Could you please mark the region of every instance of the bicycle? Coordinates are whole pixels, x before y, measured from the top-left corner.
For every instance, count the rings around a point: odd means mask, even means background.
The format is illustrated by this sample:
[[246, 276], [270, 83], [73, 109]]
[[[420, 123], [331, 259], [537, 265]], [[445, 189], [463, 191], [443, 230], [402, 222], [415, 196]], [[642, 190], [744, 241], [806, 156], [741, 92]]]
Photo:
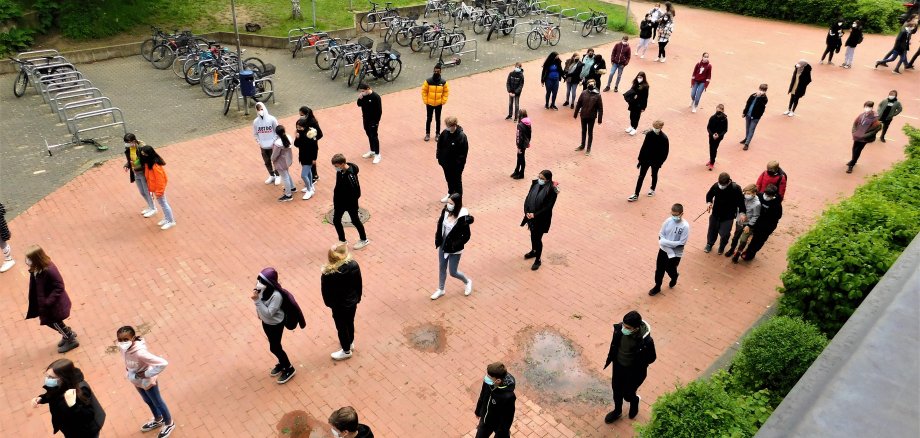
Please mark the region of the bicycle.
[[428, 18], [430, 14], [437, 14], [439, 18], [448, 0], [427, 0], [423, 13], [424, 18]]
[[582, 36], [585, 37], [589, 36], [592, 30], [599, 34], [604, 32], [607, 28], [607, 14], [589, 8], [591, 13], [591, 14], [584, 22], [582, 30]]
[[202, 38], [194, 36], [190, 31], [184, 31], [175, 37], [170, 37], [152, 49], [150, 62], [157, 69], [164, 70], [173, 65], [177, 57], [187, 56], [193, 52], [197, 53], [202, 46], [207, 47], [208, 42]]
[[445, 30], [442, 28], [441, 32], [438, 34], [434, 42], [430, 47], [429, 58], [433, 56], [434, 51], [442, 48], [447, 47], [450, 52], [455, 53], [461, 52], [465, 46], [466, 38], [464, 31], [456, 25], [452, 30]]
[[374, 41], [366, 37], [359, 37], [357, 44], [350, 44], [344, 47], [340, 53], [333, 59], [330, 68], [330, 77], [332, 81], [336, 79], [341, 68], [352, 65], [366, 52], [370, 51], [374, 45]]
[[301, 28], [296, 29], [302, 33], [302, 34], [293, 45], [292, 49], [292, 58], [296, 58], [297, 52], [302, 50], [307, 47], [312, 47], [317, 51], [323, 50], [328, 46], [329, 34], [321, 31], [315, 32], [309, 32], [307, 29]]
[[473, 6], [468, 6], [465, 2], [461, 2], [457, 8], [452, 14], [455, 27], [456, 26], [462, 26], [465, 19], [468, 20], [472, 23], [476, 22], [480, 16], [484, 13], [484, 9]]
[[431, 25], [426, 28], [418, 29], [412, 38], [409, 45], [410, 49], [414, 52], [420, 52], [422, 48], [427, 46], [430, 50], [434, 48], [438, 39], [442, 32], [442, 28], [440, 24], [434, 24], [436, 25]]
[[534, 27], [527, 37], [527, 45], [532, 50], [537, 50], [544, 41], [548, 43], [551, 46], [555, 46], [560, 41], [561, 35], [560, 27], [551, 23], [548, 19], [541, 19], [533, 22]]
[[[259, 72], [253, 71], [255, 95], [251, 97], [255, 102], [267, 102], [273, 95], [273, 83], [270, 78], [275, 72], [273, 64], [262, 65], [263, 69]], [[224, 78], [225, 83], [224, 92], [224, 106], [223, 115], [227, 115], [232, 102], [241, 83], [240, 74], [237, 73]]]
[[417, 20], [419, 17], [418, 13], [407, 17], [395, 17], [389, 24], [387, 30], [384, 36], [384, 42], [390, 43], [391, 41], [395, 41], [404, 47], [408, 45], [409, 41], [409, 38], [403, 38], [405, 44], [400, 44], [400, 33], [408, 37], [408, 29], [416, 25]]
[[178, 33], [178, 30], [174, 30], [174, 34], [172, 35], [165, 33], [161, 29], [151, 25], [152, 37], [147, 39], [141, 44], [140, 53], [143, 58], [149, 62], [152, 58], [153, 48], [167, 40], [168, 38], [173, 37]]
[[[24, 95], [30, 80], [30, 76], [35, 75], [38, 79], [42, 76], [53, 74], [66, 73], [75, 71], [72, 67], [63, 65], [56, 65], [51, 61], [59, 56], [43, 56], [36, 58], [24, 60], [10, 57], [10, 60], [19, 65], [19, 71], [13, 86], [14, 95], [18, 98]], [[45, 62], [41, 65], [34, 61], [38, 59], [44, 59]]]
[[508, 11], [507, 7], [499, 6], [497, 17], [493, 19], [487, 38], [489, 42], [494, 31], [499, 31], [506, 36], [512, 33], [516, 23], [516, 18]]
[[387, 2], [383, 10], [377, 10], [378, 3], [368, 1], [372, 6], [371, 10], [361, 17], [359, 24], [361, 28], [364, 32], [370, 32], [375, 28], [378, 23], [398, 16], [398, 10], [391, 8], [392, 2]]

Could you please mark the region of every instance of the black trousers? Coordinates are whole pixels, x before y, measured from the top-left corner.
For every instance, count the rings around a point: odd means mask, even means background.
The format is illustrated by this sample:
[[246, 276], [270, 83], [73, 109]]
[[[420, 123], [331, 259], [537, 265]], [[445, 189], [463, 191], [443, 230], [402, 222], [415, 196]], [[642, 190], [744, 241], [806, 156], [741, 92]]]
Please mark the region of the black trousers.
[[372, 125], [368, 124], [364, 124], [364, 129], [368, 138], [370, 146], [370, 150], [374, 152], [375, 154], [379, 154], [379, 149], [380, 145], [379, 141], [378, 132], [379, 124], [374, 124]]
[[426, 135], [430, 135], [430, 127], [432, 120], [434, 114], [436, 129], [436, 135], [441, 132], [440, 125], [441, 127], [441, 117], [442, 105], [434, 106], [426, 105]]
[[351, 350], [351, 345], [354, 341], [354, 322], [357, 306], [352, 306], [348, 307], [340, 307], [332, 308], [332, 315], [335, 325], [342, 350], [347, 352]]
[[630, 121], [630, 125], [633, 129], [637, 129], [641, 117], [642, 111], [641, 109], [636, 109], [634, 110], [630, 109], [629, 112]]
[[532, 226], [530, 229], [530, 234], [532, 251], [535, 253], [535, 260], [541, 260], [542, 253], [543, 249], [543, 245], [542, 238], [545, 233], [541, 231], [535, 231]]
[[788, 110], [794, 112], [797, 107], [798, 101], [799, 103], [800, 96], [794, 93], [793, 93], [791, 94], [790, 95], [790, 99], [789, 103]]
[[855, 166], [863, 150], [867, 143], [865, 142], [854, 141], [852, 152], [852, 157], [849, 163], [846, 164], [849, 166]]
[[626, 367], [620, 364], [614, 359], [613, 366], [611, 384], [613, 393], [614, 411], [622, 411], [622, 403], [625, 400], [631, 404], [640, 402], [636, 393], [641, 384], [644, 380], [641, 375], [637, 375], [637, 371], [631, 367]]
[[659, 41], [658, 43], [658, 47], [659, 51], [658, 56], [660, 58], [665, 58], [666, 54], [665, 49], [668, 43], [668, 41], [663, 42]]
[[364, 226], [362, 224], [358, 215], [358, 205], [343, 207], [334, 206], [333, 224], [336, 230], [339, 241], [346, 241], [342, 219], [343, 215], [347, 212], [350, 216], [351, 222], [358, 232], [360, 240], [366, 240], [367, 239]]
[[517, 149], [516, 160], [516, 165], [514, 173], [523, 175], [525, 170], [526, 162], [526, 149]]
[[76, 335], [69, 326], [68, 326], [62, 321], [52, 321], [48, 326], [55, 330], [61, 335], [63, 339], [69, 340], [73, 340], [76, 336]]
[[775, 226], [767, 229], [755, 227], [753, 236], [744, 255], [744, 260], [750, 260], [754, 258], [775, 230]]
[[822, 61], [824, 60], [825, 56], [828, 56], [828, 62], [832, 62], [833, 57], [836, 50], [836, 44], [830, 45], [832, 44], [826, 45], [826, 49], [822, 55], [821, 60]]
[[888, 119], [890, 120], [879, 120], [882, 125], [880, 136], [881, 139], [885, 139], [885, 136], [890, 125], [892, 121], [892, 119]]
[[463, 194], [462, 181], [462, 177], [463, 167], [456, 165], [447, 165], [443, 164], [441, 165], [448, 188], [448, 193], [451, 194], [458, 193]]
[[279, 176], [278, 172], [274, 170], [271, 159], [272, 151], [271, 149], [267, 149], [261, 148], [261, 154], [265, 168], [271, 176]]
[[715, 245], [717, 235], [720, 239], [718, 248], [720, 253], [724, 250], [728, 242], [734, 220], [733, 218], [721, 219], [714, 214], [710, 214], [707, 234], [707, 245]]
[[648, 164], [640, 164], [639, 173], [636, 185], [635, 191], [635, 195], [638, 196], [640, 191], [646, 175], [649, 169], [651, 169], [651, 184], [650, 189], [655, 190], [657, 185], [658, 177], [658, 172], [659, 168]]
[[676, 281], [679, 274], [677, 270], [681, 257], [669, 258], [663, 250], [659, 249], [656, 262], [655, 281], [655, 287], [660, 289], [664, 276], [666, 272], [672, 280]]
[[[742, 252], [745, 250], [747, 237], [750, 235], [744, 235], [744, 226], [736, 224], [734, 232], [732, 238], [729, 253], [736, 250]], [[741, 238], [744, 237], [744, 239]]]
[[[593, 140], [593, 132], [595, 124], [596, 119], [592, 118], [584, 118], [584, 117], [580, 119], [581, 121], [581, 140], [580, 147], [586, 147], [587, 152], [590, 152]], [[586, 135], [587, 137], [587, 144], [586, 141]]]
[[716, 160], [717, 151], [721, 142], [723, 138], [721, 136], [717, 139], [713, 139], [711, 134], [709, 136], [709, 161], [711, 164], [715, 164]]
[[920, 54], [920, 48], [918, 48], [913, 55], [907, 65], [908, 68], [912, 68], [914, 67], [914, 63]]
[[268, 338], [270, 351], [275, 355], [280, 365], [286, 369], [292, 367], [289, 359], [282, 346], [282, 338], [284, 330], [284, 325], [281, 323], [274, 325], [267, 324], [263, 322], [262, 324], [263, 330]]
[[510, 430], [506, 431], [500, 431], [496, 429], [493, 425], [486, 424], [480, 420], [477, 430], [476, 438], [488, 438], [493, 436], [493, 433], [495, 438], [510, 438]]

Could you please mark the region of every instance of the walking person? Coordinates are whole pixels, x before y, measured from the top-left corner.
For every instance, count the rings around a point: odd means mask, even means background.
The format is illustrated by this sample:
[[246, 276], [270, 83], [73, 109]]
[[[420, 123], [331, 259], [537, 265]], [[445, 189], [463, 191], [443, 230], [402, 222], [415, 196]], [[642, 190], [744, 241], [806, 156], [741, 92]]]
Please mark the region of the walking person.
[[661, 19], [664, 14], [664, 10], [662, 8], [660, 3], [656, 3], [647, 15], [649, 16], [652, 23], [652, 35], [651, 37], [652, 41], [656, 40], [656, 37], [660, 22]]
[[659, 25], [658, 48], [659, 48], [657, 61], [662, 63], [666, 62], [666, 47], [672, 35], [674, 29], [673, 18], [669, 15], [665, 14], [660, 20]]
[[735, 229], [729, 249], [725, 253], [725, 257], [731, 257], [733, 263], [737, 263], [741, 255], [745, 250], [749, 239], [756, 224], [759, 218], [761, 208], [760, 201], [757, 195], [757, 188], [755, 184], [749, 184], [743, 189], [744, 207], [744, 214], [739, 216], [735, 225]]
[[611, 54], [611, 69], [608, 78], [607, 84], [603, 91], [606, 92], [610, 91], [610, 85], [613, 79], [614, 74], [617, 74], [616, 81], [614, 84], [614, 92], [618, 92], [618, 87], [624, 70], [629, 63], [631, 56], [631, 49], [628, 42], [628, 36], [624, 34], [620, 42], [614, 45]]
[[580, 96], [574, 110], [573, 118], [578, 118], [579, 114], [581, 115], [581, 143], [574, 151], [585, 150], [585, 155], [590, 156], [593, 139], [593, 133], [595, 122], [602, 125], [603, 111], [603, 101], [599, 91], [594, 80], [589, 80], [586, 88]]
[[867, 100], [864, 104], [864, 110], [854, 121], [852, 128], [853, 147], [851, 160], [847, 164], [847, 168], [846, 173], [852, 173], [853, 169], [857, 162], [866, 144], [874, 142], [877, 134], [882, 129], [882, 125], [879, 120], [879, 116], [874, 112], [874, 102]]
[[576, 51], [564, 64], [564, 78], [566, 85], [566, 90], [564, 106], [570, 106], [574, 109], [577, 93], [577, 89], [580, 79], [581, 63], [579, 59], [579, 55]]
[[361, 249], [369, 244], [364, 227], [359, 216], [359, 210], [358, 201], [361, 195], [361, 189], [358, 177], [359, 169], [354, 163], [348, 162], [343, 154], [335, 154], [331, 160], [332, 164], [336, 169], [336, 182], [333, 195], [333, 224], [337, 233], [338, 240], [342, 245], [347, 243], [342, 222], [342, 218], [345, 213], [349, 214], [350, 221], [359, 233], [359, 239], [353, 246], [356, 250]]
[[156, 214], [157, 210], [150, 193], [139, 157], [137, 149], [145, 144], [138, 140], [134, 133], [128, 133], [123, 137], [125, 149], [124, 152], [126, 160], [124, 168], [129, 175], [130, 182], [135, 183], [142, 197], [147, 205], [141, 213], [146, 219]]
[[902, 105], [898, 98], [898, 94], [897, 90], [891, 90], [887, 98], [882, 100], [879, 102], [877, 112], [882, 126], [880, 138], [880, 142], [886, 142], [885, 136], [894, 118], [902, 112]]
[[828, 57], [828, 65], [834, 65], [832, 60], [835, 53], [838, 53], [842, 45], [842, 37], [844, 33], [843, 18], [838, 18], [830, 27], [826, 39], [826, 48], [822, 55], [819, 63], [824, 64], [825, 57]]
[[423, 102], [426, 106], [426, 133], [424, 138], [425, 142], [430, 140], [430, 129], [433, 117], [435, 121], [435, 133], [440, 132], [441, 112], [444, 104], [446, 104], [449, 96], [449, 87], [447, 81], [441, 77], [442, 70], [440, 65], [435, 65], [432, 76], [424, 81], [422, 87], [422, 98]]
[[71, 301], [65, 287], [63, 279], [57, 267], [41, 247], [37, 245], [33, 245], [26, 249], [25, 262], [30, 273], [28, 306], [26, 320], [38, 317], [41, 325], [50, 327], [61, 335], [61, 340], [57, 343], [58, 353], [65, 353], [79, 347], [80, 343], [77, 340], [77, 334], [63, 321], [70, 317], [71, 307]]
[[541, 85], [546, 89], [545, 98], [545, 109], [559, 110], [555, 103], [559, 88], [560, 80], [564, 72], [561, 60], [558, 53], [554, 51], [548, 55], [543, 64], [541, 75]]
[[553, 176], [551, 170], [543, 170], [538, 175], [537, 179], [533, 180], [528, 193], [524, 201], [524, 216], [521, 223], [522, 227], [526, 225], [530, 232], [531, 250], [524, 255], [524, 259], [534, 259], [531, 270], [538, 270], [542, 263], [541, 259], [543, 250], [543, 235], [549, 232], [552, 221], [553, 209], [559, 193], [559, 183], [553, 180]]
[[274, 268], [266, 267], [259, 273], [251, 298], [269, 343], [269, 349], [278, 361], [270, 371], [270, 376], [277, 377], [276, 384], [283, 384], [289, 381], [296, 373], [296, 369], [291, 363], [282, 345], [282, 339], [285, 327], [293, 331], [298, 325], [302, 330], [306, 325], [303, 314], [292, 294], [283, 288], [278, 281], [278, 273]]
[[653, 37], [653, 31], [655, 28], [655, 23], [652, 22], [650, 14], [646, 14], [644, 20], [640, 24], [639, 42], [636, 49], [636, 54], [639, 55], [640, 59], [644, 59], [650, 42]]
[[508, 114], [505, 120], [512, 120], [517, 122], [519, 117], [520, 103], [520, 96], [522, 92], [524, 84], [524, 77], [522, 65], [519, 61], [515, 65], [515, 66], [506, 79], [506, 90], [508, 93], [509, 98], [508, 109]]
[[366, 425], [359, 423], [358, 415], [355, 409], [350, 406], [346, 406], [338, 409], [331, 414], [328, 420], [329, 425], [335, 438], [375, 438], [371, 428]]
[[321, 284], [321, 290], [324, 304], [331, 309], [341, 349], [331, 354], [332, 359], [338, 361], [350, 358], [353, 352], [355, 332], [354, 323], [357, 306], [361, 301], [363, 290], [363, 285], [360, 267], [349, 252], [345, 244], [337, 243], [328, 250], [328, 263], [322, 267]]
[[636, 135], [639, 122], [642, 114], [647, 108], [650, 85], [647, 80], [645, 73], [640, 71], [632, 82], [631, 88], [623, 94], [628, 106], [630, 124], [625, 131], [632, 136]]
[[517, 125], [516, 135], [516, 139], [515, 143], [517, 152], [517, 160], [515, 170], [510, 176], [514, 179], [523, 179], [526, 163], [525, 157], [526, 151], [530, 145], [532, 133], [532, 122], [527, 113], [526, 109], [521, 109], [521, 118]]
[[896, 74], [901, 74], [900, 69], [901, 65], [909, 64], [907, 57], [910, 46], [910, 39], [916, 24], [911, 22], [906, 22], [896, 37], [894, 46], [890, 52], [881, 60], [876, 61], [874, 68], [880, 66], [888, 67], [887, 63], [899, 59], [893, 72]]
[[507, 370], [504, 364], [500, 362], [495, 362], [487, 366], [482, 386], [475, 410], [475, 414], [478, 419], [477, 433], [475, 438], [488, 438], [493, 436], [497, 438], [510, 438], [510, 429], [514, 420], [516, 396], [514, 392], [516, 382], [514, 378]]
[[[322, 136], [321, 130], [313, 112], [308, 106], [300, 106], [299, 113], [300, 117], [297, 121], [303, 120], [308, 123], [309, 126], [315, 128], [317, 131], [315, 140], [319, 140]], [[312, 163], [310, 170], [312, 173], [312, 178], [311, 191], [313, 186], [319, 180], [318, 171], [316, 164], [316, 158], [318, 155], [318, 142], [316, 145], [317, 150]], [[315, 126], [310, 120], [316, 121]], [[309, 128], [307, 128], [307, 132], [309, 135]]]
[[744, 145], [742, 150], [748, 150], [758, 124], [765, 110], [768, 100], [766, 93], [768, 88], [767, 84], [760, 84], [758, 90], [749, 96], [745, 104], [742, 115], [745, 120], [745, 137], [739, 143]]
[[370, 150], [361, 156], [364, 158], [373, 158], [373, 164], [377, 164], [381, 161], [380, 150], [380, 145], [378, 133], [379, 125], [382, 115], [382, 102], [380, 96], [366, 83], [362, 83], [358, 85], [359, 95], [357, 102], [362, 111], [362, 119], [364, 130], [368, 138], [370, 146]]
[[622, 417], [622, 404], [625, 399], [630, 405], [627, 418], [634, 419], [638, 414], [640, 398], [637, 392], [647, 376], [647, 369], [657, 358], [654, 342], [650, 334], [650, 326], [637, 311], [633, 310], [624, 315], [622, 322], [613, 325], [613, 334], [604, 369], [613, 364], [611, 383], [613, 394], [614, 409], [605, 416], [605, 423], [610, 424]]
[[315, 193], [314, 179], [316, 164], [316, 160], [318, 157], [318, 141], [323, 138], [323, 133], [312, 111], [308, 108], [306, 117], [297, 120], [296, 125], [297, 136], [294, 141], [294, 146], [298, 148], [298, 162], [302, 165], [301, 178], [306, 186], [301, 190], [304, 194], [302, 200], [309, 200]]
[[85, 381], [82, 371], [70, 360], [62, 358], [54, 361], [45, 369], [43, 386], [45, 393], [36, 397], [31, 400], [32, 407], [36, 408], [42, 404], [48, 404], [54, 434], [61, 432], [65, 438], [98, 438], [105, 422], [106, 414], [94, 394], [89, 384]]
[[167, 165], [152, 146], [147, 145], [139, 148], [140, 161], [144, 168], [145, 178], [152, 197], [156, 199], [164, 213], [164, 218], [156, 224], [163, 230], [167, 230], [175, 226], [176, 222], [171, 208], [165, 195], [168, 179], [163, 166]]
[[762, 195], [768, 185], [774, 185], [778, 188], [777, 195], [780, 201], [784, 200], [787, 182], [787, 176], [777, 161], [773, 160], [768, 163], [765, 171], [760, 174], [756, 181], [757, 193]]
[[653, 124], [652, 129], [645, 132], [645, 138], [639, 152], [637, 166], [639, 173], [635, 189], [634, 194], [628, 198], [629, 203], [637, 201], [646, 174], [651, 168], [651, 185], [647, 196], [650, 197], [654, 196], [658, 180], [658, 172], [660, 168], [666, 160], [669, 154], [669, 140], [666, 134], [662, 130], [664, 123], [660, 120], [656, 120]]
[[796, 62], [788, 92], [790, 99], [788, 109], [784, 114], [790, 117], [793, 117], [800, 98], [805, 96], [808, 85], [812, 82], [811, 74], [812, 68], [804, 59]]
[[460, 280], [465, 284], [464, 296], [469, 296], [472, 292], [473, 284], [471, 279], [458, 270], [460, 260], [465, 245], [471, 237], [470, 226], [475, 220], [463, 206], [461, 194], [451, 195], [439, 216], [435, 237], [435, 245], [438, 250], [439, 272], [439, 278], [438, 289], [431, 295], [430, 299], [435, 300], [445, 295], [445, 287], [446, 275], [449, 267], [451, 276]]
[[850, 33], [845, 42], [845, 61], [840, 67], [850, 69], [852, 66], [856, 47], [863, 42], [862, 22], [859, 20], [855, 20], [851, 26]]
[[688, 221], [682, 219], [683, 213], [683, 205], [678, 203], [671, 206], [671, 216], [664, 221], [659, 232], [659, 249], [656, 261], [655, 286], [648, 292], [652, 297], [660, 292], [665, 272], [670, 276], [669, 288], [675, 288], [679, 274], [677, 268], [681, 260], [684, 248], [689, 236], [690, 228]]
[[728, 119], [724, 112], [724, 105], [719, 103], [716, 107], [716, 112], [710, 118], [707, 125], [709, 148], [709, 160], [706, 165], [709, 171], [713, 170], [719, 145], [724, 138], [728, 128]]
[[265, 103], [258, 102], [254, 105], [257, 111], [257, 115], [254, 119], [252, 125], [253, 135], [257, 143], [260, 147], [264, 165], [270, 176], [265, 180], [265, 184], [281, 185], [281, 179], [279, 175], [272, 166], [271, 155], [276, 136], [275, 130], [278, 125], [277, 119], [268, 113]]
[[458, 118], [449, 115], [445, 120], [446, 129], [439, 134], [437, 141], [436, 158], [443, 171], [449, 192], [441, 199], [441, 203], [446, 203], [451, 195], [458, 193], [463, 194], [462, 181], [462, 175], [467, 159], [469, 148], [468, 139], [463, 129], [458, 123]]
[[148, 432], [160, 428], [157, 438], [166, 438], [171, 434], [175, 426], [172, 416], [160, 393], [158, 377], [165, 369], [168, 364], [166, 360], [149, 352], [145, 340], [141, 337], [136, 335], [135, 329], [130, 326], [123, 326], [116, 331], [116, 343], [122, 355], [127, 373], [126, 376], [129, 382], [133, 384], [143, 400], [151, 410], [153, 418], [141, 426], [141, 432]]
[[717, 182], [711, 186], [706, 195], [707, 208], [706, 212], [710, 213], [707, 232], [707, 241], [703, 252], [709, 253], [715, 244], [717, 235], [720, 239], [717, 254], [722, 255], [729, 241], [733, 222], [740, 212], [745, 213], [744, 199], [741, 187], [732, 181], [728, 173], [722, 172], [718, 177]]
[[760, 250], [777, 227], [783, 213], [783, 209], [781, 200], [777, 194], [778, 190], [775, 185], [771, 184], [766, 187], [764, 192], [758, 195], [761, 207], [761, 212], [757, 224], [753, 230], [753, 236], [745, 251], [742, 253], [741, 258], [746, 261], [752, 260]]
[[2, 273], [10, 270], [16, 263], [12, 255], [12, 249], [9, 243], [11, 235], [5, 216], [6, 213], [5, 206], [0, 202], [0, 250], [2, 250], [3, 257], [3, 261], [0, 265], [0, 273]]
[[292, 142], [291, 138], [286, 133], [286, 128], [282, 125], [276, 126], [276, 139], [273, 145], [271, 158], [273, 167], [281, 178], [284, 184], [284, 191], [282, 196], [277, 200], [280, 202], [287, 202], [293, 199], [292, 191], [295, 190], [293, 180], [290, 174], [290, 167], [293, 162], [293, 156], [291, 148]]
[[690, 106], [693, 113], [697, 112], [702, 94], [707, 89], [711, 79], [712, 66], [709, 61], [709, 56], [708, 52], [704, 52], [702, 55], [701, 61], [696, 64], [691, 76], [691, 102]]

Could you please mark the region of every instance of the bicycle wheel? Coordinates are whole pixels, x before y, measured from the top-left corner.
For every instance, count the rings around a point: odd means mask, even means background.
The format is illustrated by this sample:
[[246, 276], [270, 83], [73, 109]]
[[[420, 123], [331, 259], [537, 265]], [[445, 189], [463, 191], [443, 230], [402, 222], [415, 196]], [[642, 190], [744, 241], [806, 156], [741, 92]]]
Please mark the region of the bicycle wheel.
[[359, 22], [360, 28], [365, 32], [370, 32], [376, 27], [378, 19], [378, 15], [375, 11], [371, 11], [363, 16], [362, 17]]
[[226, 89], [224, 93], [224, 104], [223, 115], [227, 115], [235, 94], [236, 86], [235, 82], [232, 82]]
[[171, 66], [176, 56], [171, 47], [166, 44], [161, 44], [153, 48], [151, 59], [151, 63], [156, 69], [165, 70]]
[[460, 32], [452, 35], [449, 41], [450, 46], [449, 48], [450, 52], [455, 53], [455, 54], [460, 52], [464, 49], [466, 41], [466, 37], [464, 33]]
[[153, 38], [149, 38], [142, 43], [140, 49], [140, 53], [143, 58], [148, 61], [148, 62], [152, 60], [152, 55], [153, 49], [157, 44]]
[[355, 81], [363, 68], [362, 66], [363, 64], [359, 59], [354, 65], [352, 70], [348, 76], [347, 82], [347, 86], [350, 87], [354, 85]]
[[328, 70], [331, 66], [332, 60], [332, 56], [330, 50], [325, 50], [316, 53], [315, 58], [315, 63], [317, 67], [321, 70]]
[[605, 32], [605, 31], [607, 27], [607, 19], [606, 17], [602, 17], [596, 21], [595, 30], [595, 32], [600, 33], [598, 34]]
[[396, 43], [403, 47], [407, 47], [411, 41], [411, 36], [409, 30], [404, 28], [397, 31], [396, 36]]
[[337, 77], [339, 72], [340, 66], [340, 62], [341, 62], [339, 58], [334, 59], [330, 68], [330, 78], [334, 81]]
[[513, 31], [516, 24], [516, 19], [511, 19], [509, 24], [508, 22], [504, 23], [508, 25], [508, 27], [504, 27], [502, 30], [502, 34], [506, 36], [511, 34]]
[[255, 57], [251, 57], [243, 60], [242, 64], [244, 69], [248, 69], [254, 71], [256, 74], [257, 78], [262, 76], [262, 74], [265, 70], [265, 66], [264, 62], [260, 59]]
[[226, 87], [219, 69], [214, 66], [210, 66], [201, 73], [200, 83], [201, 87], [205, 94], [211, 97], [218, 97], [222, 95]]
[[593, 19], [589, 19], [588, 21], [584, 22], [581, 34], [584, 38], [585, 37], [589, 36], [593, 29]]
[[402, 63], [400, 59], [392, 59], [392, 58], [388, 60], [386, 65], [387, 71], [384, 76], [385, 81], [390, 82], [394, 81], [398, 77], [401, 72]]
[[542, 37], [539, 31], [535, 29], [530, 32], [527, 37], [527, 46], [532, 50], [537, 50], [540, 46], [542, 42]]
[[357, 82], [356, 89], [362, 82], [363, 84], [365, 79], [366, 73], [366, 69], [362, 68], [359, 73], [357, 79], [356, 84]]
[[547, 41], [550, 46], [554, 46], [558, 44], [561, 38], [561, 32], [559, 26], [553, 27], [550, 31], [548, 36]]
[[14, 83], [13, 91], [15, 96], [18, 98], [23, 96], [26, 90], [29, 80], [27, 73], [23, 70], [20, 70], [16, 80]]
[[529, 5], [528, 4], [526, 0], [522, 0], [517, 3], [516, 8], [516, 14], [517, 16], [522, 18], [526, 16], [530, 11]]
[[266, 102], [273, 97], [273, 82], [269, 79], [261, 81], [256, 84], [256, 96], [253, 97], [253, 100], [260, 102]]
[[423, 34], [419, 34], [412, 37], [412, 38], [409, 45], [410, 49], [414, 52], [419, 52], [422, 48], [423, 43], [422, 38], [423, 40]]
[[182, 79], [184, 78], [184, 72], [183, 68], [186, 61], [193, 58], [197, 59], [197, 55], [188, 55], [184, 56], [177, 56], [174, 60], [172, 66], [172, 70], [176, 77]]
[[203, 65], [196, 60], [190, 59], [185, 62], [183, 66], [184, 72], [184, 77], [186, 82], [190, 85], [198, 85], [200, 81], [201, 73], [203, 69]]
[[297, 52], [301, 50], [303, 47], [304, 37], [302, 37], [298, 39], [298, 40], [294, 45], [292, 49], [292, 58], [296, 58]]

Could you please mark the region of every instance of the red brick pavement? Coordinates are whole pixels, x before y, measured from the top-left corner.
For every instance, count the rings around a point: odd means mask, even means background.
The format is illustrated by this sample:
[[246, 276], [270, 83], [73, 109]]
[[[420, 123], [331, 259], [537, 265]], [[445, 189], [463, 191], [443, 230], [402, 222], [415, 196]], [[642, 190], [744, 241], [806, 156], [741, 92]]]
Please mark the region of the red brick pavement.
[[[91, 170], [37, 204], [11, 223], [18, 259], [27, 243], [41, 243], [61, 268], [74, 304], [71, 321], [83, 346], [68, 355], [82, 367], [109, 415], [103, 436], [133, 436], [150, 414], [126, 381], [118, 355], [110, 353], [115, 329], [124, 324], [150, 324], [149, 347], [172, 363], [161, 379], [163, 394], [179, 425], [175, 436], [272, 436], [283, 413], [300, 409], [321, 420], [338, 406], [352, 404], [381, 437], [469, 436], [475, 421], [472, 411], [485, 363], [519, 357], [516, 335], [526, 327], [553, 327], [571, 339], [597, 377], [610, 376], [601, 370], [612, 325], [629, 309], [639, 309], [651, 324], [660, 355], [642, 389], [644, 406], [678, 382], [696, 378], [774, 302], [786, 248], [830, 202], [851, 192], [865, 176], [882, 170], [901, 157], [904, 135], [892, 128], [889, 144], [870, 144], [853, 176], [843, 172], [850, 148], [849, 126], [864, 100], [884, 98], [890, 88], [901, 88], [906, 110], [897, 122], [916, 122], [918, 101], [907, 85], [913, 76], [871, 70], [871, 61], [890, 47], [891, 37], [868, 36], [858, 50], [853, 70], [817, 65], [814, 54], [823, 49], [823, 29], [681, 8], [666, 65], [634, 58], [625, 77], [645, 69], [651, 81], [651, 100], [641, 127], [660, 117], [671, 140], [671, 155], [663, 169], [657, 196], [626, 204], [637, 173], [633, 165], [641, 140], [622, 133], [628, 118], [621, 97], [605, 92], [606, 120], [597, 130], [593, 157], [573, 153], [579, 130], [569, 111], [543, 111], [538, 62], [527, 63], [523, 103], [534, 119], [534, 142], [528, 154], [528, 177], [548, 167], [562, 184], [552, 230], [546, 238], [546, 264], [535, 273], [520, 256], [529, 249], [527, 233], [518, 226], [528, 182], [508, 179], [514, 163], [514, 124], [505, 121], [504, 70], [451, 80], [452, 93], [443, 115], [458, 115], [472, 148], [465, 176], [466, 203], [477, 220], [461, 268], [476, 281], [473, 296], [462, 297], [460, 284], [449, 278], [447, 297], [430, 302], [437, 277], [432, 234], [445, 185], [434, 159], [434, 144], [421, 141], [424, 116], [417, 89], [384, 96], [383, 163], [374, 166], [358, 156], [367, 149], [357, 109], [352, 104], [317, 112], [327, 137], [321, 143], [321, 180], [314, 200], [277, 204], [278, 188], [263, 186], [264, 171], [247, 127], [163, 148], [170, 179], [168, 191], [179, 225], [165, 233], [137, 214], [143, 204], [116, 160]], [[704, 193], [717, 174], [706, 170], [705, 122], [717, 102], [725, 102], [731, 125], [715, 170], [727, 170], [741, 183], [753, 182], [768, 160], [778, 159], [790, 175], [785, 219], [756, 262], [734, 266], [725, 258], [703, 253], [705, 218], [694, 223], [677, 288], [649, 298], [658, 229], [673, 202], [684, 202], [690, 220], [704, 207]], [[355, 254], [365, 275], [365, 295], [358, 312], [356, 355], [349, 361], [334, 364], [327, 355], [337, 348], [333, 324], [319, 294], [319, 267], [336, 234], [321, 218], [331, 205], [332, 168], [324, 160], [339, 150], [362, 168], [363, 204], [373, 215], [366, 227], [373, 244]], [[21, 263], [0, 282], [3, 384], [0, 388], [0, 420], [6, 436], [40, 436], [51, 432], [48, 410], [28, 408], [28, 400], [40, 391], [41, 371], [56, 357], [53, 332], [23, 319], [28, 277]], [[285, 333], [285, 346], [299, 373], [288, 385], [278, 386], [266, 373], [274, 362], [248, 297], [255, 274], [266, 265], [278, 268], [282, 284], [297, 294], [307, 316], [308, 330]], [[515, 437], [631, 436], [630, 421], [604, 426], [604, 407], [542, 403], [541, 395], [521, 381]], [[740, 151], [741, 104], [759, 82], [769, 82], [771, 101], [749, 152]], [[791, 67], [802, 56], [813, 62], [815, 78], [794, 119], [782, 116]], [[687, 106], [690, 70], [703, 50], [711, 51], [715, 73], [699, 114], [690, 114]], [[403, 330], [421, 323], [438, 323], [447, 329], [447, 347], [438, 354], [411, 349]], [[646, 405], [637, 420], [649, 419]]]

